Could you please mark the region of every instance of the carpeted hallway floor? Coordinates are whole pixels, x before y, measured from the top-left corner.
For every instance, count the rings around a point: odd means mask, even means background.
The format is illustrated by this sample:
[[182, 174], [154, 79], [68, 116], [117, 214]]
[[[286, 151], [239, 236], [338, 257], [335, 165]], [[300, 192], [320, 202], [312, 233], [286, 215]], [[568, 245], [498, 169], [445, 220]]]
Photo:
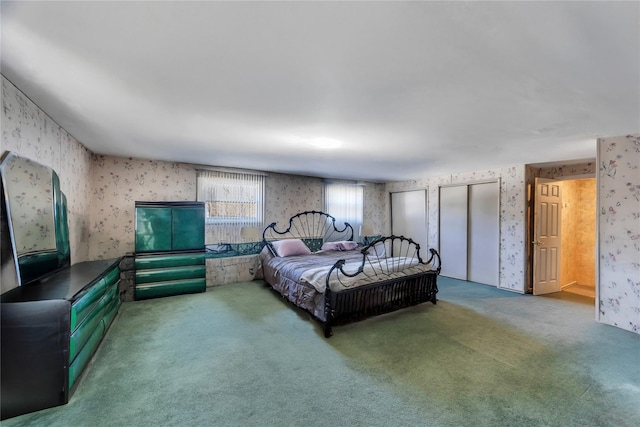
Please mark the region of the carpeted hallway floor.
[[211, 289], [204, 293], [122, 304], [121, 311], [67, 405], [3, 421], [2, 426], [473, 426], [640, 426], [640, 335], [595, 322], [593, 299], [562, 293], [544, 297], [520, 295], [477, 284], [440, 277], [438, 305], [426, 304], [335, 329], [335, 335], [326, 341], [319, 325], [303, 312], [295, 310], [259, 282], [233, 284]]

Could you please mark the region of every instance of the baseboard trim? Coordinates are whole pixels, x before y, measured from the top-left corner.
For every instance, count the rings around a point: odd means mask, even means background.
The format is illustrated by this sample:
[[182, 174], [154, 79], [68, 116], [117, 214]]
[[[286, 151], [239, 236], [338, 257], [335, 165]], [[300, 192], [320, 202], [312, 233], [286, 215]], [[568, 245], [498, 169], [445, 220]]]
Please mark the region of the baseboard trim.
[[563, 290], [567, 288], [571, 287], [578, 284], [577, 281], [573, 281], [565, 285], [563, 285], [561, 286], [561, 290]]

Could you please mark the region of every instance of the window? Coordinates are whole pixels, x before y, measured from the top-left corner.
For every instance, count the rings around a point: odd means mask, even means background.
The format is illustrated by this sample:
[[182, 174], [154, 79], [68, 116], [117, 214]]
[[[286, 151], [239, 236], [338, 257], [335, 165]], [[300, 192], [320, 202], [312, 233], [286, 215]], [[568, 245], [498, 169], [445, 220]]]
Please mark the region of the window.
[[359, 231], [363, 222], [364, 200], [364, 189], [363, 185], [355, 183], [335, 182], [325, 183], [325, 212], [335, 217], [338, 228], [343, 222], [347, 222], [353, 227], [354, 233], [354, 240], [360, 241]]
[[205, 211], [207, 226], [207, 243], [234, 243], [241, 242], [241, 231], [243, 227], [255, 227], [262, 228], [264, 207], [264, 175], [240, 172], [235, 172], [208, 170], [198, 170], [197, 175], [197, 201], [205, 201]]

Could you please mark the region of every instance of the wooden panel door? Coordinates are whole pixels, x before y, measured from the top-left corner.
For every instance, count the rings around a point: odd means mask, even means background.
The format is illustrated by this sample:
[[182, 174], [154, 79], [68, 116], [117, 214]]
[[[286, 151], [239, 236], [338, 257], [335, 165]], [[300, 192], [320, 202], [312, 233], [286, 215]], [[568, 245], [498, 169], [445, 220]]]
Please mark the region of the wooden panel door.
[[562, 197], [560, 184], [553, 180], [536, 178], [535, 183], [536, 188], [534, 210], [534, 239], [532, 243], [534, 247], [533, 291], [533, 295], [538, 295], [561, 291], [561, 285], [560, 279], [561, 219]]

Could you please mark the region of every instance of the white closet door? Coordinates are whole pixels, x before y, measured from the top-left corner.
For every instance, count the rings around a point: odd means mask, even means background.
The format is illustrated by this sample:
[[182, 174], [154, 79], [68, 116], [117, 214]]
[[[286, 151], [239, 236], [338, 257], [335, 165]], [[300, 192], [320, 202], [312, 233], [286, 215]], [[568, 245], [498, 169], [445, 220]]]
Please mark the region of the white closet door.
[[499, 282], [499, 196], [500, 190], [498, 182], [490, 182], [470, 185], [468, 196], [469, 200], [468, 249], [468, 280], [474, 282], [497, 286]]
[[420, 254], [424, 261], [428, 259], [427, 232], [427, 196], [426, 190], [416, 190], [403, 192], [391, 193], [391, 226], [392, 234], [408, 237], [412, 239], [420, 245]]
[[466, 185], [460, 186], [440, 187], [440, 222], [439, 247], [442, 263], [441, 275], [467, 281], [467, 205], [468, 201], [467, 196], [468, 190]]

